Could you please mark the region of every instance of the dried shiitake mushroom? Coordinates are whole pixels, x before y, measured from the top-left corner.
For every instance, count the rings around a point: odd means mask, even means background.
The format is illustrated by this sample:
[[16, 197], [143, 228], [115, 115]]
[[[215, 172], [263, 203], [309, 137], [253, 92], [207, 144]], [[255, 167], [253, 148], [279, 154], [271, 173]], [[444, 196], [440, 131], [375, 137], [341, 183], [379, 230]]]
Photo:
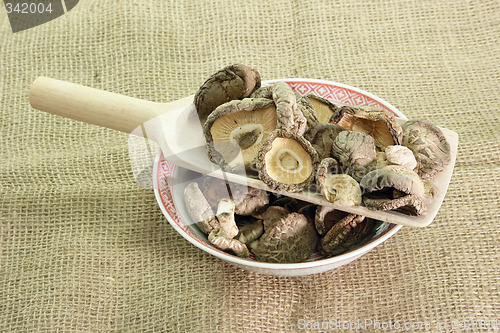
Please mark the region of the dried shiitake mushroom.
[[194, 103], [201, 120], [206, 119], [210, 113], [220, 105], [232, 100], [249, 97], [251, 93], [261, 85], [260, 75], [256, 70], [240, 64], [234, 64], [226, 67], [214, 74], [204, 82], [195, 95], [194, 99]]
[[309, 142], [295, 133], [281, 130], [277, 130], [272, 133], [268, 139], [262, 146], [258, 154], [257, 165], [259, 172], [259, 178], [271, 188], [280, 191], [296, 192], [300, 191], [312, 183], [318, 162], [318, 156], [316, 152]]
[[306, 129], [307, 121], [305, 117], [298, 107], [296, 94], [290, 86], [285, 82], [280, 81], [270, 85], [259, 89], [254, 92], [251, 97], [256, 98], [265, 98], [270, 99], [271, 97], [276, 106], [277, 118], [277, 128], [280, 129], [296, 133], [299, 135], [303, 135]]
[[376, 210], [397, 210], [410, 215], [424, 215], [428, 210], [428, 201], [425, 196], [425, 189], [424, 184], [418, 175], [413, 171], [403, 166], [395, 165], [390, 165], [383, 168], [372, 171], [363, 177], [360, 184], [364, 194], [363, 198], [363, 202], [366, 207]]
[[210, 205], [203, 194], [196, 182], [192, 182], [185, 187], [184, 194], [184, 199], [188, 213], [191, 218], [196, 224], [200, 230], [206, 234], [208, 234], [213, 230], [219, 228], [219, 223]]
[[277, 121], [276, 110], [273, 101], [266, 99], [246, 98], [242, 100], [234, 100], [220, 106], [208, 117], [204, 127], [204, 131], [210, 159], [224, 170], [230, 170], [241, 167], [238, 157], [241, 154], [244, 166], [247, 168], [251, 168], [259, 150], [262, 144], [276, 128]]
[[316, 113], [318, 121], [325, 123], [328, 123], [332, 115], [337, 112], [339, 108], [334, 104], [328, 100], [312, 94], [306, 95], [305, 96], [309, 101], [312, 105]]
[[293, 198], [286, 196], [279, 196], [277, 199], [270, 203], [270, 205], [283, 207], [287, 209], [291, 212], [295, 212], [300, 210], [303, 207], [310, 204], [310, 203]]
[[430, 180], [438, 173], [442, 171], [446, 165], [450, 163], [451, 156], [450, 153], [450, 146], [441, 130], [436, 126], [427, 121], [419, 120], [413, 120], [406, 122], [403, 126], [403, 140], [402, 144], [410, 149], [413, 153], [417, 161], [417, 165], [415, 170], [423, 180]]
[[219, 223], [219, 227], [211, 231], [208, 236], [208, 240], [216, 247], [223, 250], [229, 250], [233, 252], [238, 256], [243, 257], [249, 257], [249, 252], [247, 246], [234, 238], [239, 232], [238, 228], [236, 224], [234, 214], [235, 206], [233, 201], [229, 199], [222, 199], [219, 204], [216, 216]]
[[376, 148], [374, 139], [370, 136], [362, 132], [352, 131], [341, 131], [336, 137], [332, 144], [332, 156], [335, 158], [345, 167], [352, 165], [366, 166], [376, 158]]
[[290, 212], [287, 208], [279, 206], [269, 206], [264, 213], [258, 215], [254, 215], [255, 218], [263, 220], [264, 225], [265, 227], [270, 224], [273, 220], [277, 220], [286, 215], [290, 213]]
[[304, 96], [297, 96], [297, 106], [299, 110], [304, 116], [306, 120], [306, 129], [303, 135], [309, 141], [308, 137], [313, 137], [315, 134], [316, 130], [315, 130], [320, 123], [317, 117], [316, 112], [313, 106], [310, 102], [309, 99]]
[[201, 190], [209, 204], [215, 209], [216, 209], [221, 199], [230, 199], [230, 189], [226, 181], [215, 177], [205, 176], [201, 183]]
[[362, 240], [373, 230], [374, 224], [373, 220], [360, 215], [350, 214], [336, 223], [326, 234], [320, 241], [318, 245], [318, 248], [321, 253], [325, 255], [337, 255], [346, 251], [351, 247]]
[[330, 122], [336, 123], [348, 130], [355, 131], [359, 131], [367, 134], [373, 137], [377, 146], [382, 149], [390, 145], [399, 145], [402, 141], [402, 129], [401, 127], [393, 115], [386, 110], [368, 107], [359, 107], [343, 106], [330, 118]]
[[317, 232], [321, 235], [325, 235], [330, 229], [334, 225], [339, 221], [348, 215], [349, 213], [335, 209], [331, 207], [325, 206], [317, 206], [315, 214], [315, 225]]
[[322, 194], [328, 201], [346, 206], [358, 206], [361, 202], [361, 190], [358, 182], [350, 176], [345, 174], [337, 174], [335, 170], [338, 170], [338, 162], [332, 158], [327, 158], [322, 161], [317, 171], [316, 180]]
[[404, 166], [412, 170], [417, 166], [417, 162], [413, 153], [410, 149], [404, 146], [398, 145], [390, 146], [386, 147], [385, 152], [385, 158], [389, 164], [400, 165]]
[[258, 245], [254, 251], [255, 255], [258, 260], [267, 262], [286, 263], [300, 262], [308, 258], [314, 252], [318, 240], [318, 236], [313, 224], [309, 221], [305, 215], [294, 212], [280, 218], [270, 225], [266, 227], [264, 234], [260, 237]]
[[268, 195], [266, 191], [254, 188], [243, 186], [233, 186], [232, 191], [232, 196], [235, 203], [235, 214], [246, 216], [258, 214], [266, 209], [269, 203], [269, 199]]
[[249, 244], [256, 240], [262, 235], [264, 231], [264, 227], [263, 222], [262, 220], [256, 220], [255, 222], [246, 225], [241, 228], [240, 229], [238, 236], [237, 234], [237, 238], [241, 243], [245, 244]]
[[[308, 137], [304, 136], [312, 145], [318, 153], [320, 159], [328, 158], [332, 156], [332, 149], [333, 143], [336, 138], [340, 132], [345, 130], [337, 124], [327, 123], [318, 123], [318, 125], [314, 128], [314, 135]], [[313, 132], [309, 132], [308, 134], [312, 134]]]
[[249, 258], [249, 251], [247, 246], [236, 239], [232, 238], [231, 239], [222, 237], [214, 230], [209, 234], [208, 239], [214, 246], [222, 250], [227, 251], [231, 251], [236, 255], [243, 258]]

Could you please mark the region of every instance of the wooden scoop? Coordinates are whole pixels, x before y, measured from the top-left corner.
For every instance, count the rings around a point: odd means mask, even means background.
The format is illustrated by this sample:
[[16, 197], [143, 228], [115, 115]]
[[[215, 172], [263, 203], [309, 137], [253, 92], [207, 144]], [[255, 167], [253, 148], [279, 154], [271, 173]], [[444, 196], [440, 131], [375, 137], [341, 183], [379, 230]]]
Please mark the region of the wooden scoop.
[[[208, 158], [202, 128], [193, 101], [193, 95], [168, 103], [158, 103], [134, 98], [45, 77], [39, 77], [32, 84], [29, 97], [31, 106], [39, 110], [81, 121], [145, 137], [158, 143], [166, 159], [184, 168], [237, 183], [273, 192], [260, 180], [247, 177], [243, 171], [239, 174], [222, 172], [219, 167], [211, 163]], [[330, 206], [337, 209], [387, 222], [409, 226], [424, 227], [432, 222], [442, 203], [450, 181], [457, 154], [458, 136], [456, 132], [441, 128], [451, 146], [451, 163], [432, 180], [440, 192], [434, 200], [426, 216], [413, 217], [397, 212], [386, 212], [369, 210], [365, 207], [347, 207], [330, 203], [319, 194], [310, 192], [291, 193], [277, 192], [285, 195], [316, 204]]]

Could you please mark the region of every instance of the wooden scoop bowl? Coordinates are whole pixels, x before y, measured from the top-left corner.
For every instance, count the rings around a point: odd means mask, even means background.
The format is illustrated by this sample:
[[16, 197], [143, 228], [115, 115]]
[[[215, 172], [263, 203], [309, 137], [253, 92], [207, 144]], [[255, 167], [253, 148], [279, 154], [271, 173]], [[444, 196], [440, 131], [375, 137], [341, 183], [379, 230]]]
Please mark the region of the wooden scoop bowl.
[[[243, 172], [239, 174], [223, 172], [208, 159], [203, 132], [193, 102], [193, 95], [168, 103], [158, 103], [134, 98], [58, 80], [40, 76], [32, 84], [29, 97], [31, 106], [36, 109], [69, 118], [145, 137], [158, 143], [166, 159], [184, 168], [237, 183], [273, 192], [260, 179], [250, 178]], [[372, 211], [364, 207], [346, 207], [331, 203], [319, 194], [305, 191], [297, 193], [277, 192], [285, 195], [316, 204], [330, 206], [337, 209], [387, 222], [409, 226], [424, 227], [432, 222], [442, 203], [450, 181], [457, 154], [458, 136], [456, 132], [441, 128], [451, 146], [451, 162], [433, 181], [439, 191], [439, 195], [434, 200], [426, 216], [413, 217], [397, 212]]]

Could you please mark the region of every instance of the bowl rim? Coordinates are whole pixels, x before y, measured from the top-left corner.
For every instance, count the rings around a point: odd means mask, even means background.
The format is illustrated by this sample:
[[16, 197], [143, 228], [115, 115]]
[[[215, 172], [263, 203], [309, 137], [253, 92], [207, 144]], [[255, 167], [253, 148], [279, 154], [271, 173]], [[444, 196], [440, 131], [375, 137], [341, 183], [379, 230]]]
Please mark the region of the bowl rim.
[[[165, 208], [160, 197], [158, 182], [158, 167], [160, 160], [163, 156], [160, 148], [155, 157], [153, 168], [153, 184], [156, 201], [164, 215], [172, 227], [188, 241], [200, 249], [221, 259], [237, 265], [249, 266], [262, 269], [289, 270], [313, 268], [337, 264], [350, 259], [354, 259], [368, 252], [392, 236], [403, 227], [402, 225], [390, 224], [385, 231], [380, 234], [376, 238], [369, 241], [354, 250], [335, 256], [312, 261], [296, 263], [268, 263], [249, 259], [241, 258], [231, 254], [216, 250], [202, 243], [190, 235], [177, 224], [169, 212]], [[406, 116], [391, 104], [380, 98], [370, 93], [358, 88], [352, 86], [331, 81], [323, 80], [299, 78], [285, 78], [262, 81], [263, 85], [270, 84], [281, 81], [294, 82], [307, 82], [333, 85], [354, 91], [367, 96], [375, 100], [389, 109], [401, 118], [407, 120]], [[174, 165], [172, 172], [173, 176], [178, 166]]]

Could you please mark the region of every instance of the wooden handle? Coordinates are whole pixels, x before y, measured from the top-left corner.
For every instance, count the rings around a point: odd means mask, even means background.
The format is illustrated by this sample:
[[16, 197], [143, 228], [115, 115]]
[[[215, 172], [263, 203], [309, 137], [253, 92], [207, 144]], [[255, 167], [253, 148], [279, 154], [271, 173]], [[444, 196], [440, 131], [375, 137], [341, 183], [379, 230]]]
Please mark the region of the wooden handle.
[[164, 104], [138, 99], [75, 84], [45, 77], [38, 77], [33, 83], [30, 89], [29, 99], [32, 107], [39, 110], [69, 118], [105, 127], [129, 133], [147, 121], [170, 109], [163, 107]]

